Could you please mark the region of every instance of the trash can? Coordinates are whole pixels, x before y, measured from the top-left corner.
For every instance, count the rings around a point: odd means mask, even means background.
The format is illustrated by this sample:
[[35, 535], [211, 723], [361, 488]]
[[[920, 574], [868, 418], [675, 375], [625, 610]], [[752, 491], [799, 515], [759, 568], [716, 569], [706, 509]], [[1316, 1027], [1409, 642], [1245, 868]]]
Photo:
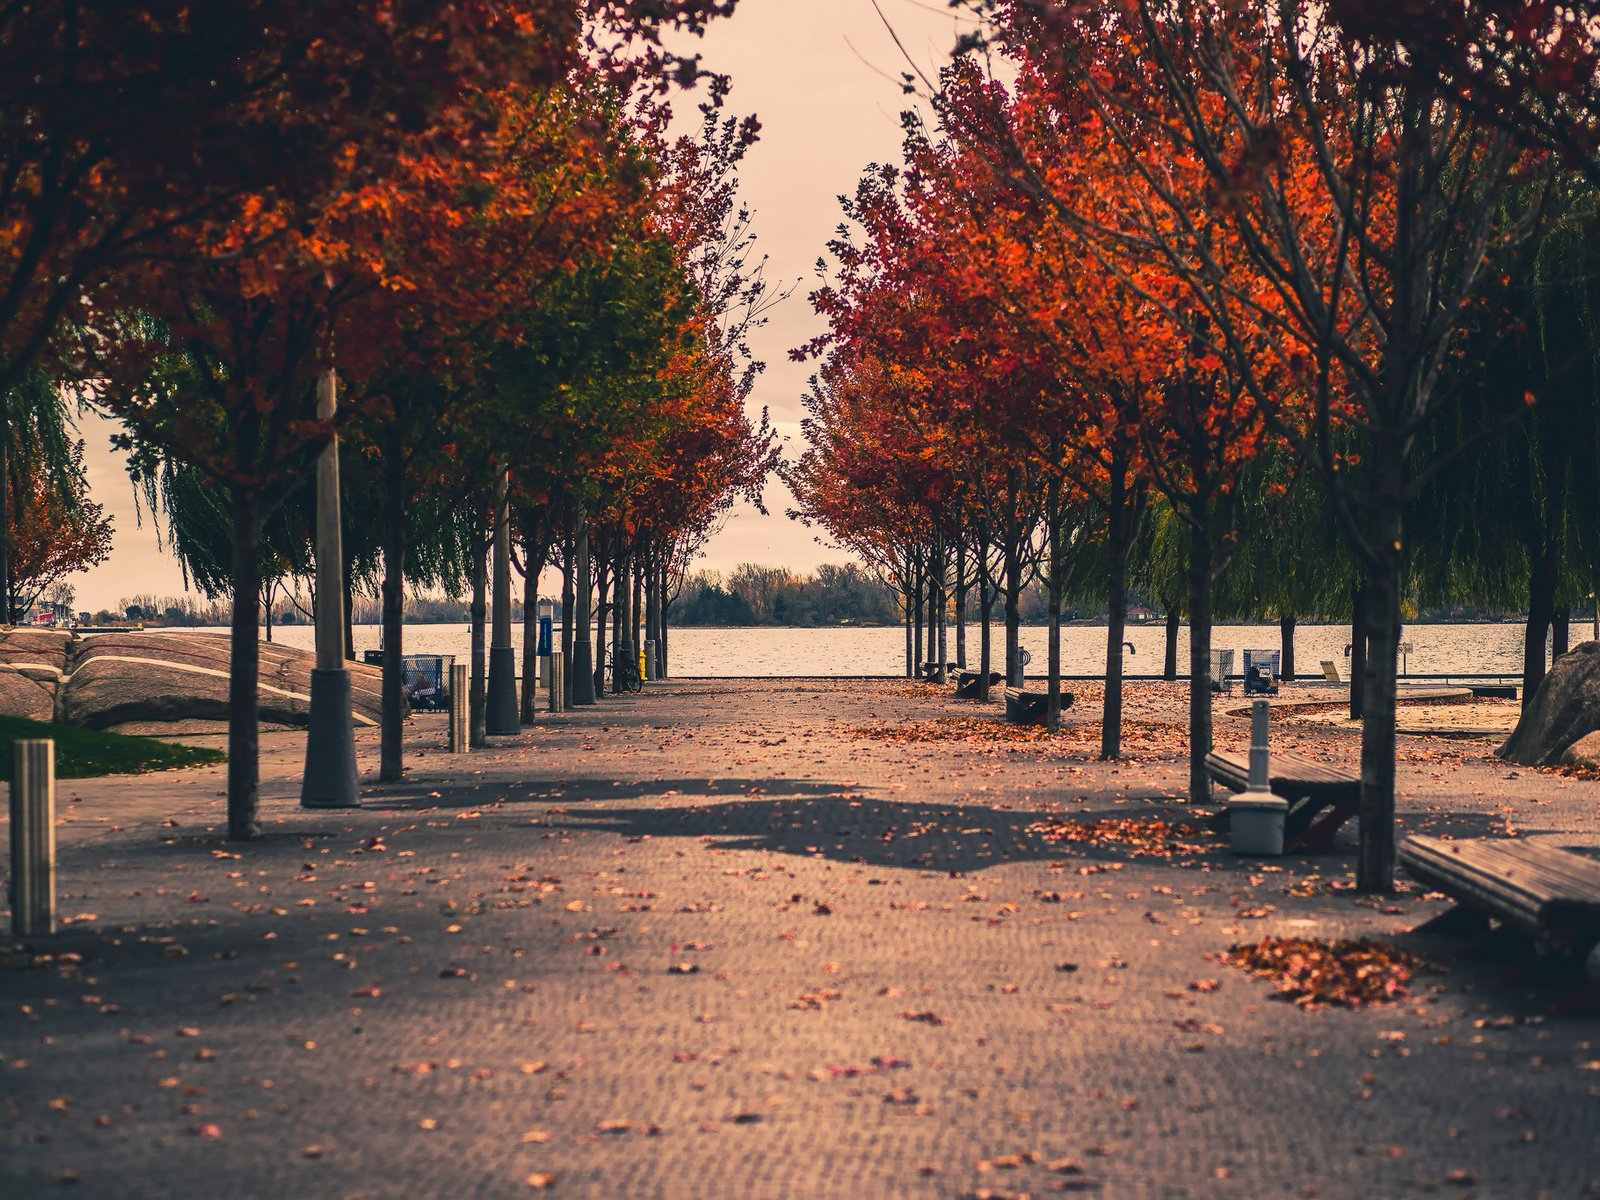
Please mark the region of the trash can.
[[1231, 693], [1231, 685], [1230, 678], [1233, 674], [1234, 650], [1213, 650], [1210, 654], [1210, 679], [1212, 691], [1222, 693]]
[[362, 657], [363, 664], [382, 667], [384, 653], [382, 649], [374, 650], [364, 650]]
[[1280, 673], [1281, 651], [1245, 650], [1244, 655], [1244, 691], [1246, 695], [1277, 695]]

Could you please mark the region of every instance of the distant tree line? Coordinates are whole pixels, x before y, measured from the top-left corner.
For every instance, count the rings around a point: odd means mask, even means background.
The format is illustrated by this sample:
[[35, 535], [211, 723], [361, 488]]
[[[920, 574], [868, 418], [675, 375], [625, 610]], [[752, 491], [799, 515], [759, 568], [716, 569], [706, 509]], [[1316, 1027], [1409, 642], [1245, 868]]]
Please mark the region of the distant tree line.
[[702, 571], [689, 576], [672, 610], [677, 623], [686, 626], [800, 626], [897, 624], [901, 619], [901, 599], [897, 592], [856, 564], [820, 566], [812, 575], [798, 575], [785, 568], [746, 563], [725, 575], [715, 571]]

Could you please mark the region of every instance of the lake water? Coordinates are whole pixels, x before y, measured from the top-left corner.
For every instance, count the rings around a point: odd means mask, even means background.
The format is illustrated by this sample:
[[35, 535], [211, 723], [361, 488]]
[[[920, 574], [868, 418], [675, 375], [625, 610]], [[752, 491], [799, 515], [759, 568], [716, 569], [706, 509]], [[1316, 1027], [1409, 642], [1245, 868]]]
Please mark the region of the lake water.
[[[900, 628], [685, 628], [670, 631], [671, 669], [675, 677], [893, 676], [904, 673], [904, 634]], [[1403, 640], [1413, 645], [1405, 664], [1411, 673], [1520, 676], [1524, 634], [1521, 624], [1427, 625], [1407, 627]], [[1300, 676], [1315, 675], [1321, 659], [1332, 659], [1347, 678], [1349, 630], [1346, 626], [1301, 626], [1295, 642]], [[1105, 651], [1104, 627], [1072, 626], [1063, 628], [1063, 674], [1102, 676]], [[466, 662], [471, 645], [467, 624], [407, 625], [405, 650], [409, 653], [447, 654]], [[1242, 669], [1242, 650], [1277, 650], [1281, 643], [1276, 625], [1223, 625], [1214, 628], [1213, 646], [1236, 651], [1235, 671]], [[1161, 625], [1129, 626], [1125, 639], [1134, 647], [1124, 662], [1129, 674], [1160, 674], [1166, 638]], [[1021, 643], [1032, 655], [1029, 675], [1041, 674], [1046, 660], [1047, 629], [1024, 626]], [[311, 650], [314, 638], [309, 625], [275, 627], [276, 641]], [[355, 627], [357, 653], [379, 647], [378, 626]], [[968, 663], [977, 664], [978, 630], [968, 627]], [[1004, 627], [993, 627], [995, 661], [1003, 659]], [[1180, 633], [1179, 670], [1187, 670], [1187, 630]], [[1585, 639], [1587, 628], [1574, 626], [1574, 641]], [[520, 660], [521, 624], [513, 633]], [[947, 647], [955, 658], [952, 628]]]

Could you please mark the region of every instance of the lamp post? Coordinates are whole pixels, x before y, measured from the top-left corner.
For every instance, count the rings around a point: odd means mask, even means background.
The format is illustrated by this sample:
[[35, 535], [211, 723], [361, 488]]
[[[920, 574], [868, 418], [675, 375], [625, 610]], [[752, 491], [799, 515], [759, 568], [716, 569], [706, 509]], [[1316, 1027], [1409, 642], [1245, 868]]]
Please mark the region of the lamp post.
[[486, 733], [496, 736], [510, 736], [518, 734], [521, 728], [515, 675], [516, 667], [515, 653], [511, 640], [511, 578], [509, 515], [509, 468], [502, 468], [497, 485], [491, 639], [487, 690]]
[[[316, 665], [311, 674], [309, 727], [301, 799], [304, 808], [348, 808], [360, 806], [353, 731], [351, 679], [345, 661], [342, 624], [343, 568], [338, 450], [336, 434], [320, 454], [317, 469], [316, 567]], [[336, 376], [331, 366], [319, 377], [317, 393], [317, 416], [320, 421], [332, 421], [336, 407]]]

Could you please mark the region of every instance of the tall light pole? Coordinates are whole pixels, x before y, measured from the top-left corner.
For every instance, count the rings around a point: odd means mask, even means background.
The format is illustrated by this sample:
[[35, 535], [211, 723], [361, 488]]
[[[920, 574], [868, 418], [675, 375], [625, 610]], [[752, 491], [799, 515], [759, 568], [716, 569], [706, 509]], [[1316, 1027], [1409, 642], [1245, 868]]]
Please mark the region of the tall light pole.
[[509, 468], [502, 468], [497, 482], [492, 611], [492, 625], [486, 705], [486, 731], [489, 735], [506, 736], [519, 734], [521, 728], [516, 683], [516, 658], [511, 638], [511, 577], [509, 514]]
[[[301, 802], [304, 808], [347, 808], [360, 806], [354, 747], [351, 680], [344, 656], [343, 619], [343, 565], [338, 450], [336, 434], [324, 449], [317, 465], [316, 574], [316, 665], [311, 674], [310, 716]], [[336, 407], [336, 375], [330, 366], [318, 379], [317, 416], [320, 421], [332, 421]]]

